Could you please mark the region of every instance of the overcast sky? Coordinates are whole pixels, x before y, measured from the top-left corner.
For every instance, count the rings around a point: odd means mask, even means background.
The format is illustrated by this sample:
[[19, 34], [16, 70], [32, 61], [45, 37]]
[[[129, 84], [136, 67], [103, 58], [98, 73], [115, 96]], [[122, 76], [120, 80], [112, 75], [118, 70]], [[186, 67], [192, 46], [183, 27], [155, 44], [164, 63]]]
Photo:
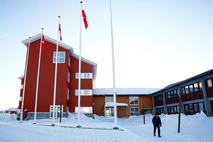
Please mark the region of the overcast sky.
[[[116, 71], [116, 87], [123, 87], [160, 88], [167, 85], [187, 78], [208, 70], [212, 68], [213, 52], [213, 0], [112, 0], [115, 51]], [[73, 47], [75, 53], [78, 53], [79, 41], [79, 21], [80, 9], [79, 0], [0, 0], [0, 16], [1, 20], [0, 25], [0, 66], [1, 71], [0, 78], [0, 110], [11, 107], [18, 107], [20, 83], [19, 76], [23, 75], [26, 52], [26, 48], [20, 41], [41, 32], [41, 27], [44, 27], [44, 33], [52, 38], [56, 38], [57, 30], [57, 16], [61, 15], [63, 42]], [[89, 25], [88, 30], [83, 30], [82, 37], [82, 56], [97, 63], [97, 77], [95, 85], [98, 88], [112, 87], [111, 60], [111, 49], [109, 15], [109, 0], [86, 0], [84, 6], [88, 20]]]

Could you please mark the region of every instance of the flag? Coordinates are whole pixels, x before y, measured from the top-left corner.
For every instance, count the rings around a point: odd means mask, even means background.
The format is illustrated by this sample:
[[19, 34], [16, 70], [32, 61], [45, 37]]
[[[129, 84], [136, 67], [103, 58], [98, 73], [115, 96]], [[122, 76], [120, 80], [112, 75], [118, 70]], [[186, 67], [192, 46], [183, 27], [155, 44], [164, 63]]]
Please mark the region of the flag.
[[82, 11], [82, 16], [85, 27], [86, 30], [88, 28], [88, 24], [86, 14], [83, 8]]
[[42, 52], [44, 50], [45, 46], [45, 42], [44, 35], [42, 35], [41, 44]]
[[60, 41], [62, 41], [62, 34], [61, 27], [61, 23], [59, 23], [59, 29], [60, 37]]

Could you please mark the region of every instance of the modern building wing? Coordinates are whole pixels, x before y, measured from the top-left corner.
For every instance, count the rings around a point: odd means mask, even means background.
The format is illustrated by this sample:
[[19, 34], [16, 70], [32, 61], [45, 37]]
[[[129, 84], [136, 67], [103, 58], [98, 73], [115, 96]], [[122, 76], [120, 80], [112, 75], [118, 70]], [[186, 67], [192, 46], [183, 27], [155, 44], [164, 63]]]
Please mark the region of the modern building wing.
[[213, 69], [212, 69], [205, 72], [192, 77], [182, 81], [169, 85], [162, 89], [152, 94], [153, 98], [153, 111], [155, 112], [162, 113], [166, 113], [170, 114], [174, 113], [178, 113], [180, 107], [181, 112], [182, 112], [186, 114], [194, 114], [201, 111], [205, 112], [210, 117], [213, 113], [213, 82]]

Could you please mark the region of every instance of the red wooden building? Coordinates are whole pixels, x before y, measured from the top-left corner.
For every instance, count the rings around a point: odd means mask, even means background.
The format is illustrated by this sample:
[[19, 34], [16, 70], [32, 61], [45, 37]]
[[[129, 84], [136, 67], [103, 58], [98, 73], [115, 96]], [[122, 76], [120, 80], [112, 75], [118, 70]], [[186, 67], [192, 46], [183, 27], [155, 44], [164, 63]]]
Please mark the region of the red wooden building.
[[[58, 58], [57, 86], [56, 99], [56, 110], [62, 103], [64, 115], [67, 111], [72, 112], [77, 111], [77, 102], [78, 76], [78, 55], [74, 53], [73, 48], [63, 43], [59, 43], [59, 49], [58, 56], [56, 56], [56, 49], [57, 41], [45, 35], [44, 38], [44, 48], [41, 53], [40, 69], [40, 73], [38, 89], [38, 94], [37, 117], [40, 118], [46, 117], [51, 114], [53, 102], [55, 65], [56, 57]], [[37, 75], [38, 65], [39, 53], [41, 38], [41, 33], [32, 37], [29, 45], [29, 38], [21, 42], [28, 48], [29, 53], [26, 57], [26, 62], [28, 59], [28, 63], [26, 67], [26, 76], [24, 104], [24, 110], [28, 112], [28, 117], [31, 118], [34, 113], [35, 101], [36, 89]], [[96, 69], [97, 65], [95, 63], [84, 58], [82, 58], [81, 71], [81, 107], [82, 111], [88, 113], [92, 113], [93, 97], [92, 91], [93, 87], [93, 82], [95, 78], [96, 74]], [[21, 81], [20, 99], [19, 104], [19, 108], [20, 110], [23, 98], [22, 96], [23, 94], [24, 76], [20, 77]]]

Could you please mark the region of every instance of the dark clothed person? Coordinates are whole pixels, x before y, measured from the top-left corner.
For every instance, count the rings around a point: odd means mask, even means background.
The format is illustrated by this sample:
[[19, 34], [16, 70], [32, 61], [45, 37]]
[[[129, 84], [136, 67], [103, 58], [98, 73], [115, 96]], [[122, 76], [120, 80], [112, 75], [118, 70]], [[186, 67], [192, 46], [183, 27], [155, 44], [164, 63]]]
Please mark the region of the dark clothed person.
[[160, 132], [160, 128], [162, 124], [161, 125], [161, 120], [158, 114], [157, 114], [153, 117], [152, 121], [154, 128], [154, 136], [156, 136], [156, 129], [158, 129], [158, 137], [161, 137]]

